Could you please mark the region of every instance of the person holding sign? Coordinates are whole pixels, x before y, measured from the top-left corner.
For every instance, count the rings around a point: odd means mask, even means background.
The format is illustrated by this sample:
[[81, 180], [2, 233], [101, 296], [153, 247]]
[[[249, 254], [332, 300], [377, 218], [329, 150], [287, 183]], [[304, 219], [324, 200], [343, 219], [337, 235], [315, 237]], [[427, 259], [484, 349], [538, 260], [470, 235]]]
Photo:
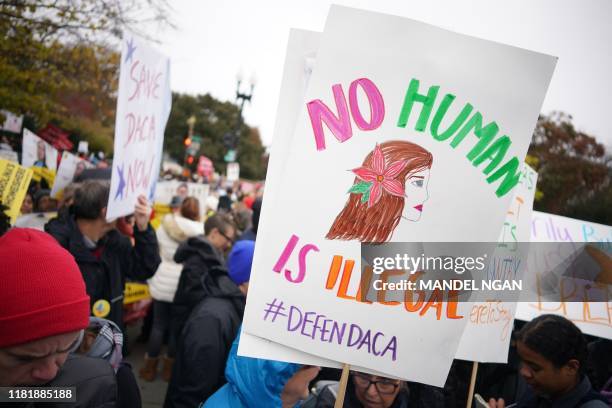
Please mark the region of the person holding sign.
[[155, 232], [149, 223], [150, 205], [144, 196], [139, 197], [134, 212], [136, 226], [134, 230], [135, 246], [131, 244], [130, 240], [116, 230], [117, 221], [106, 222], [106, 207], [110, 190], [109, 183], [95, 180], [87, 180], [76, 191], [69, 216], [55, 218], [45, 225], [45, 231], [50, 234], [75, 257], [86, 284], [87, 292], [91, 299], [92, 313], [98, 317], [104, 317], [123, 328], [123, 294], [126, 278], [142, 281], [152, 277], [161, 261]]
[[[517, 408], [536, 408], [543, 407], [566, 408], [604, 408], [609, 406], [603, 397], [593, 389], [589, 379], [585, 374], [587, 357], [587, 343], [581, 331], [569, 320], [559, 315], [542, 315], [527, 323], [517, 334], [517, 350], [522, 362], [520, 373], [529, 386], [524, 394], [519, 397], [517, 403], [512, 405]], [[506, 408], [505, 403], [503, 399], [496, 400], [492, 399], [488, 402], [490, 408]]]

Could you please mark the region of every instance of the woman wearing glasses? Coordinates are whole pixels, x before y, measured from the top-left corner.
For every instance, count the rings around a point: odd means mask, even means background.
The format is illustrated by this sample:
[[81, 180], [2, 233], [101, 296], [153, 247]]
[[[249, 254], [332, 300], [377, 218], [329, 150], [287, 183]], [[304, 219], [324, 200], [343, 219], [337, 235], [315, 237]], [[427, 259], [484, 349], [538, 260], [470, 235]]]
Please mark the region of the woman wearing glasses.
[[[351, 372], [343, 406], [347, 408], [435, 408], [444, 406], [444, 400], [442, 392], [432, 387], [414, 383], [409, 385], [403, 381], [356, 372]], [[330, 408], [334, 407], [339, 384], [335, 383], [324, 388], [317, 398], [316, 408]]]

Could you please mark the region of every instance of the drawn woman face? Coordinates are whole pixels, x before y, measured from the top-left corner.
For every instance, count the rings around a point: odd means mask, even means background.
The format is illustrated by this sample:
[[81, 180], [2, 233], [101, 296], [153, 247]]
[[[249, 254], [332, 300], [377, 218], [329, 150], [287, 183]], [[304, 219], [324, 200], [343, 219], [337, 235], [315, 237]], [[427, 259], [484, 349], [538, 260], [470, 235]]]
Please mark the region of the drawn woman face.
[[421, 217], [424, 205], [429, 197], [428, 189], [428, 185], [430, 173], [430, 169], [426, 169], [415, 173], [409, 174], [405, 182], [405, 196], [404, 209], [402, 213], [402, 218], [412, 221], [419, 221]]

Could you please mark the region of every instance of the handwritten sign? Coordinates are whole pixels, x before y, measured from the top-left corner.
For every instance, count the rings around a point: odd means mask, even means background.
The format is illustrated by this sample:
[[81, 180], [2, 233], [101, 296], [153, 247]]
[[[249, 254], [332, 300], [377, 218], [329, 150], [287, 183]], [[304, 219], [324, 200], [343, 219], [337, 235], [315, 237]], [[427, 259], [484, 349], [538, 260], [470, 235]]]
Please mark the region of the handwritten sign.
[[158, 182], [155, 194], [155, 202], [159, 204], [170, 205], [172, 197], [177, 195], [177, 190], [180, 185], [185, 184], [187, 185], [187, 195], [197, 198], [199, 202], [201, 215], [205, 215], [206, 201], [209, 195], [210, 187], [208, 184], [191, 183], [192, 182], [186, 183], [180, 182], [176, 180], [172, 180], [170, 181], [162, 181]]
[[48, 143], [29, 130], [24, 128], [23, 132], [22, 155], [22, 165], [25, 167], [40, 167], [55, 171], [57, 168], [58, 151]]
[[141, 40], [129, 34], [123, 41], [117, 106], [111, 186], [107, 214], [107, 219], [113, 219], [133, 212], [137, 197], [142, 194], [152, 200], [154, 194], [160, 166], [164, 132], [171, 105], [171, 95], [169, 81], [170, 60], [149, 47]]
[[59, 198], [64, 190], [73, 180], [77, 176], [87, 168], [92, 168], [93, 166], [88, 162], [68, 152], [64, 151], [62, 157], [53, 185], [51, 192], [51, 197], [55, 198]]
[[227, 181], [230, 182], [234, 182], [239, 180], [240, 168], [240, 166], [238, 162], [227, 163]]
[[[542, 314], [551, 313], [561, 315], [571, 320], [585, 333], [596, 336], [612, 339], [612, 283], [612, 268], [610, 262], [610, 255], [612, 251], [612, 227], [600, 224], [534, 211], [531, 224], [531, 242], [546, 242], [559, 244], [550, 246], [550, 253], [539, 253], [537, 258], [530, 256], [528, 267], [528, 275], [534, 279], [536, 283], [531, 285], [531, 289], [536, 288], [536, 294], [529, 294], [531, 301], [519, 303], [515, 317], [521, 320], [530, 320]], [[566, 301], [548, 302], [542, 293], [537, 293], [538, 281], [544, 276], [540, 273], [547, 268], [542, 266], [548, 264], [549, 260], [555, 261], [560, 258], [560, 252], [564, 252], [569, 249], [574, 253], [580, 253], [579, 248], [584, 246], [584, 243], [597, 243], [596, 247], [600, 248], [605, 255], [601, 257], [591, 257], [600, 274], [604, 276], [600, 285], [607, 290], [607, 301], [572, 301], [569, 297]], [[566, 281], [560, 279], [558, 290]], [[589, 282], [592, 287], [597, 277]], [[586, 250], [585, 255], [590, 254]]]
[[6, 160], [0, 159], [0, 202], [8, 208], [7, 214], [11, 220], [11, 224], [14, 224], [17, 217], [19, 215], [21, 206], [26, 194], [32, 175], [32, 170], [21, 166], [15, 162], [11, 162]]
[[[522, 280], [527, 262], [528, 248], [523, 243], [529, 243], [533, 203], [538, 174], [525, 163], [520, 179], [509, 208], [498, 240], [499, 244], [487, 267], [483, 272], [485, 279]], [[515, 314], [518, 302], [509, 302], [501, 296], [487, 301], [470, 303], [469, 320], [464, 331], [455, 358], [472, 361], [506, 363]]]
[[[362, 302], [358, 296], [359, 264], [360, 241], [463, 241], [468, 230], [472, 240], [491, 242], [497, 240], [520, 175], [520, 168], [555, 62], [554, 58], [456, 34], [410, 20], [332, 6], [301, 112], [285, 156], [282, 174], [267, 190], [273, 200], [274, 217], [263, 215], [259, 226], [270, 225], [258, 240], [243, 331], [293, 348], [397, 377], [442, 386], [465, 326], [467, 310], [448, 299], [419, 307]], [[518, 83], [530, 85], [522, 93], [513, 91]], [[429, 367], [425, 370], [414, 370], [410, 367]], [[459, 49], [463, 58], [455, 58]], [[508, 69], [494, 69], [501, 64]]]

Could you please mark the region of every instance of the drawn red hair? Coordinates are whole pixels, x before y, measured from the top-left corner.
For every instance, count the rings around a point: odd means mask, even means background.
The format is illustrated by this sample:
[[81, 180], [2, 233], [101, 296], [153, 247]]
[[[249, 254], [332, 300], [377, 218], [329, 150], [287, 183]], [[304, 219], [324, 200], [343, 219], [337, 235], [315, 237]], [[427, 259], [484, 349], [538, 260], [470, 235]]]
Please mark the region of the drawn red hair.
[[[361, 200], [361, 193], [350, 193], [346, 205], [338, 215], [326, 236], [327, 239], [351, 240], [358, 240], [362, 242], [380, 243], [388, 241], [400, 221], [404, 206], [404, 198], [393, 195], [383, 190], [381, 199], [375, 204], [368, 208], [368, 203]], [[404, 184], [408, 175], [430, 168], [433, 161], [432, 154], [417, 144], [404, 141], [390, 141], [379, 144], [387, 164], [403, 160], [408, 162], [406, 167], [394, 178]], [[363, 162], [363, 167], [372, 167], [373, 150], [366, 157]], [[356, 176], [354, 183], [361, 181]]]

